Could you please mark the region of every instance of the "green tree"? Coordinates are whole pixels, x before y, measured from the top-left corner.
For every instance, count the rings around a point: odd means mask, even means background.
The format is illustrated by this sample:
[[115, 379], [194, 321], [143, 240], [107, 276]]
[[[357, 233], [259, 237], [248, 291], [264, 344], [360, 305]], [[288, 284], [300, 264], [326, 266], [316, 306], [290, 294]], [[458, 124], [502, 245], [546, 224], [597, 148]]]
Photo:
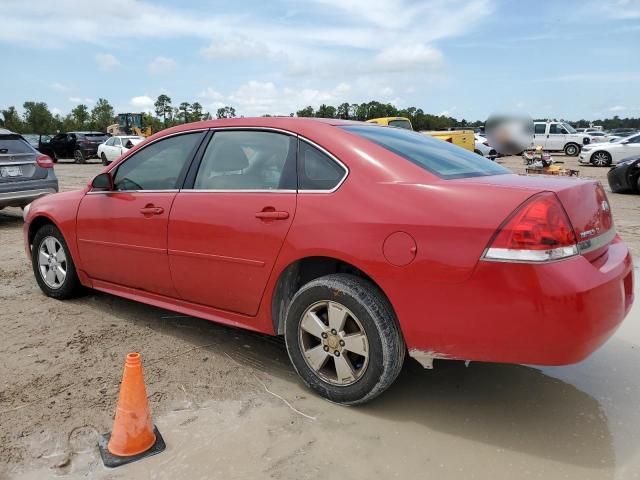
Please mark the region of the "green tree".
[[198, 102], [194, 102], [191, 106], [191, 117], [192, 121], [199, 121], [203, 119], [203, 109], [202, 105]]
[[312, 106], [307, 106], [307, 107], [303, 109], [296, 112], [296, 116], [301, 117], [313, 117], [315, 116], [315, 112]]
[[44, 134], [54, 132], [54, 120], [53, 116], [49, 110], [47, 104], [43, 102], [38, 102], [28, 101], [23, 104], [24, 112], [25, 133], [29, 133]]
[[321, 104], [316, 112], [315, 116], [319, 118], [335, 118], [336, 114], [336, 108], [332, 106], [329, 106], [325, 104]]
[[91, 113], [93, 128], [100, 131], [106, 131], [108, 126], [114, 123], [114, 109], [106, 99], [99, 98]]
[[343, 119], [349, 119], [350, 117], [350, 104], [345, 102], [346, 103], [343, 103], [337, 107], [337, 117]]
[[184, 123], [188, 123], [190, 120], [190, 116], [192, 105], [187, 102], [182, 102], [178, 108], [183, 119]]
[[226, 107], [219, 108], [217, 111], [216, 116], [218, 119], [227, 118], [234, 118], [236, 117], [236, 113], [234, 108], [233, 107], [225, 106]]
[[72, 129], [84, 129], [91, 118], [91, 115], [86, 105], [81, 104], [74, 108], [71, 112], [71, 116], [76, 125]]
[[24, 124], [21, 119], [15, 107], [11, 106], [6, 109], [1, 111], [3, 118], [1, 122], [3, 127], [17, 133], [24, 133]]
[[171, 98], [164, 94], [160, 94], [154, 104], [155, 112], [158, 117], [162, 117], [166, 126], [167, 120], [167, 115], [171, 116], [172, 111], [171, 102]]

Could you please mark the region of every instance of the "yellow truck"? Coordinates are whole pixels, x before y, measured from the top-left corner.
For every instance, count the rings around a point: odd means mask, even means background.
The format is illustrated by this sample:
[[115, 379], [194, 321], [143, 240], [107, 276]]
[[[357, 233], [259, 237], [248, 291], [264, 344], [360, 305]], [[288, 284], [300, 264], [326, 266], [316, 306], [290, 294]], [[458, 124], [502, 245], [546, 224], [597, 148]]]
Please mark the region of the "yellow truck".
[[[421, 131], [419, 132], [449, 142], [473, 152], [475, 149], [475, 136], [473, 130], [456, 130], [452, 131]], [[413, 130], [410, 120], [404, 117], [385, 117], [367, 120], [368, 123], [375, 123], [381, 125], [403, 128]]]

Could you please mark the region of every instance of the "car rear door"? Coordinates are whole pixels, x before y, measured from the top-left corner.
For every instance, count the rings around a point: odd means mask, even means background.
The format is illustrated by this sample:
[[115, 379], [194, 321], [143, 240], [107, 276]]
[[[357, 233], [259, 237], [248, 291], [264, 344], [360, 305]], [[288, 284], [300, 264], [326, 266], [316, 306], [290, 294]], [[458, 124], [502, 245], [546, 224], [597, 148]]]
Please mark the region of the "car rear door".
[[205, 131], [195, 131], [164, 137], [136, 152], [111, 171], [113, 175], [115, 187], [113, 191], [89, 191], [81, 201], [77, 216], [77, 229], [78, 247], [84, 270], [93, 279], [172, 297], [176, 296], [170, 274], [167, 253], [167, 231], [169, 214], [179, 187], [183, 181], [194, 154], [205, 135]]
[[294, 217], [296, 208], [296, 136], [284, 133], [254, 129], [216, 131], [193, 166], [184, 188], [176, 195], [169, 221], [168, 244], [169, 263], [176, 290], [184, 300], [246, 315], [255, 315], [274, 264]]

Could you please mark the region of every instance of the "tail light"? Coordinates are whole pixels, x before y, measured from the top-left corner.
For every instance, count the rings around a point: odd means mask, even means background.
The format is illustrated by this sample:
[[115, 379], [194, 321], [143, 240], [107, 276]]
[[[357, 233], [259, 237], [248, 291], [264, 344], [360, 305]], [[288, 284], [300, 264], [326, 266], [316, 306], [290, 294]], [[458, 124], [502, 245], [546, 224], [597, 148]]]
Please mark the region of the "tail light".
[[514, 212], [500, 227], [483, 255], [484, 259], [491, 260], [521, 262], [543, 262], [567, 258], [578, 254], [576, 235], [565, 211], [556, 195], [551, 192], [543, 192], [532, 197]]
[[50, 157], [46, 155], [45, 155], [40, 154], [36, 159], [36, 161], [37, 165], [43, 168], [52, 168], [54, 167], [54, 163]]

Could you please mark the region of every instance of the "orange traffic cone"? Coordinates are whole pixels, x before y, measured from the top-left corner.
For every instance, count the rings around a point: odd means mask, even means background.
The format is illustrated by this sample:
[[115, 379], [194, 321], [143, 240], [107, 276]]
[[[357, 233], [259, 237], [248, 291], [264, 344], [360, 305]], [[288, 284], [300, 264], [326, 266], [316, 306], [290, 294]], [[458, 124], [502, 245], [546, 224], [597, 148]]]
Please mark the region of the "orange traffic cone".
[[139, 353], [128, 353], [126, 360], [112, 432], [102, 436], [99, 441], [99, 447], [103, 462], [108, 467], [115, 467], [138, 460], [145, 457], [159, 453], [164, 450], [166, 446], [157, 428], [153, 426], [146, 393], [141, 362], [141, 357]]

